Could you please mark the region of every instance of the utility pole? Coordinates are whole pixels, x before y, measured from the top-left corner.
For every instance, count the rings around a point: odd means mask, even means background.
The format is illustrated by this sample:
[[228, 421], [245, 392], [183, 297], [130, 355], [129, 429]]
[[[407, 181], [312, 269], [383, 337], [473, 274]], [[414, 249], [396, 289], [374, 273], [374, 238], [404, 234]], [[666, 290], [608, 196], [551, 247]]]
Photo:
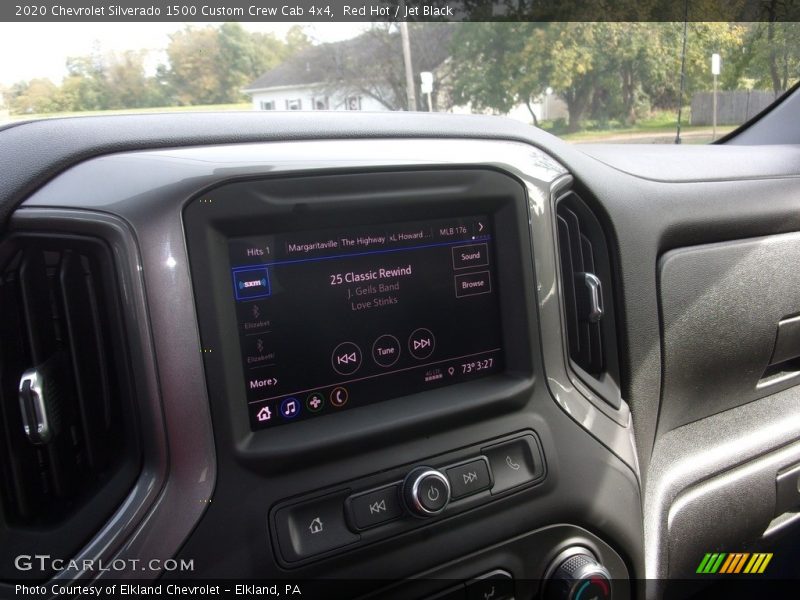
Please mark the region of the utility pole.
[[686, 48], [687, 40], [688, 18], [688, 4], [689, 0], [685, 0], [684, 5], [683, 38], [681, 57], [679, 103], [677, 119], [677, 131], [675, 140], [675, 144], [681, 144], [681, 129], [682, 107], [684, 94], [685, 78]]
[[[409, 41], [408, 25], [406, 21], [399, 22], [401, 37], [406, 81], [407, 103], [407, 110], [412, 111], [417, 111], [414, 79], [411, 58], [410, 39]], [[403, 1], [401, 8], [405, 5]]]

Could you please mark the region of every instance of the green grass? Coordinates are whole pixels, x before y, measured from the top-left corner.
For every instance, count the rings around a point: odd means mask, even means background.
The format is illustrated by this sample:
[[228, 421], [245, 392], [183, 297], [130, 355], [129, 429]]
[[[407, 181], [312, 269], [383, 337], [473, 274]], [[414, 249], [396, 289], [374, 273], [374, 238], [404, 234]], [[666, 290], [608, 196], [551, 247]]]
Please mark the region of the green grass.
[[[641, 119], [634, 125], [628, 125], [616, 120], [601, 122], [590, 120], [584, 120], [582, 129], [577, 132], [568, 132], [566, 123], [562, 120], [551, 122], [546, 121], [541, 123], [541, 128], [567, 141], [599, 141], [610, 137], [639, 136], [675, 133], [677, 126], [677, 116], [675, 111], [654, 111], [649, 117]], [[692, 126], [688, 124], [690, 116], [689, 107], [683, 109], [681, 132], [689, 134], [703, 134], [708, 133], [710, 138], [712, 128], [707, 126]], [[735, 127], [720, 125], [717, 129], [719, 136], [730, 131]]]
[[126, 114], [162, 113], [169, 112], [195, 112], [218, 111], [248, 111], [252, 109], [252, 104], [248, 103], [238, 103], [236, 104], [201, 105], [193, 106], [173, 106], [95, 111], [67, 112], [11, 115], [5, 118], [0, 115], [0, 122], [9, 122], [38, 119], [72, 117], [95, 116]]

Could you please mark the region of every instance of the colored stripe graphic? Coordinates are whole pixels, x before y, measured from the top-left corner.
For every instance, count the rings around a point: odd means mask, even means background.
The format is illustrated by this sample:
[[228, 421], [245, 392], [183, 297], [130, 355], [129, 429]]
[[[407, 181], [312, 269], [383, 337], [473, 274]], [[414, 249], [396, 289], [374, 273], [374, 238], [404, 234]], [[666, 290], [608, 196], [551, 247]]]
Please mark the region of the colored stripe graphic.
[[753, 569], [756, 565], [761, 559], [761, 555], [756, 553], [752, 555], [752, 557], [745, 568], [743, 573], [749, 573], [753, 572]]
[[710, 553], [706, 553], [703, 559], [698, 567], [696, 571], [696, 573], [703, 573], [705, 572], [705, 568], [710, 559], [711, 555]]
[[731, 572], [735, 573], [739, 573], [742, 569], [747, 559], [750, 555], [749, 553], [743, 553], [745, 554], [741, 554], [741, 557], [734, 569], [733, 568]]
[[741, 553], [731, 553], [729, 556], [731, 562], [727, 566], [727, 568], [720, 569], [720, 573], [732, 573], [737, 567], [741, 561], [742, 555]]
[[698, 568], [696, 573], [711, 574], [717, 573], [727, 555], [726, 553], [715, 553], [711, 554], [706, 554], [706, 555]]
[[712, 573], [717, 573], [723, 561], [726, 556], [726, 553], [721, 553], [714, 564], [709, 572]]
[[773, 553], [706, 553], [704, 557], [697, 568], [696, 573], [701, 574], [737, 574], [741, 573], [748, 574], [762, 574], [773, 557]]
[[760, 553], [752, 555], [753, 557], [745, 569], [744, 573], [759, 574], [764, 572], [773, 555], [772, 553]]
[[771, 560], [773, 556], [773, 553], [767, 553], [764, 560], [761, 565], [758, 572], [759, 574], [764, 573], [765, 570], [767, 566]]
[[730, 569], [735, 565], [738, 560], [739, 556], [738, 554], [729, 554], [727, 558], [720, 569], [720, 573], [726, 573], [731, 572]]

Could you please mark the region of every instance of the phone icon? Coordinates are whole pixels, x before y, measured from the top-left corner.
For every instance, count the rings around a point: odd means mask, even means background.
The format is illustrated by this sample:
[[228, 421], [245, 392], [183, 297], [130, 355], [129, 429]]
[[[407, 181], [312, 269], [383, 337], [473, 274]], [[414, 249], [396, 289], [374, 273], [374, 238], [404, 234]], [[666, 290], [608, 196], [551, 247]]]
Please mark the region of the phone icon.
[[347, 402], [349, 397], [348, 393], [346, 389], [342, 387], [337, 387], [332, 390], [330, 397], [330, 401], [332, 405], [338, 408], [344, 406]]
[[514, 462], [510, 455], [506, 455], [505, 461], [509, 468], [510, 468], [516, 471], [520, 469], [520, 464]]

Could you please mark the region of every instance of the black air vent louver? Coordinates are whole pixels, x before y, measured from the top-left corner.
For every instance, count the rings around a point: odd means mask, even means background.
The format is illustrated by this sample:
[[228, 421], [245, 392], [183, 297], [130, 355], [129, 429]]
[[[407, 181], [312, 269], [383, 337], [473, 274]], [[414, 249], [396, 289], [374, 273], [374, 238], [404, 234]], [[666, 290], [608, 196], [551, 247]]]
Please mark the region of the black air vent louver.
[[613, 307], [611, 272], [607, 244], [601, 225], [593, 213], [575, 193], [570, 192], [558, 200], [556, 209], [557, 229], [568, 353], [573, 364], [596, 381], [589, 382], [612, 405], [619, 406], [618, 377], [618, 364]]
[[11, 542], [36, 541], [45, 547], [31, 547], [38, 551], [54, 548], [62, 552], [73, 552], [93, 534], [121, 499], [120, 491], [129, 488], [138, 470], [139, 454], [135, 433], [130, 381], [116, 281], [109, 249], [101, 242], [88, 237], [29, 235], [18, 236], [0, 246], [0, 446], [3, 458], [0, 462], [0, 530]]

